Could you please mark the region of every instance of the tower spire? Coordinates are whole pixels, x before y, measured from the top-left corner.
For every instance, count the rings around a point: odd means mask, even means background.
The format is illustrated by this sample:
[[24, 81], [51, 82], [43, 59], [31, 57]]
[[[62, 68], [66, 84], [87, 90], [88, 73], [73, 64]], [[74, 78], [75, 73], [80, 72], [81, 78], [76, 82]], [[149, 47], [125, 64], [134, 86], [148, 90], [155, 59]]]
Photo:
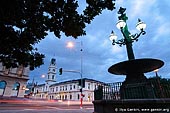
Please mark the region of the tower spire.
[[57, 70], [56, 63], [56, 59], [54, 58], [52, 58], [50, 62], [50, 64], [48, 70], [47, 81], [46, 79], [47, 84], [51, 84], [52, 82], [56, 82], [56, 71], [57, 73], [56, 68]]

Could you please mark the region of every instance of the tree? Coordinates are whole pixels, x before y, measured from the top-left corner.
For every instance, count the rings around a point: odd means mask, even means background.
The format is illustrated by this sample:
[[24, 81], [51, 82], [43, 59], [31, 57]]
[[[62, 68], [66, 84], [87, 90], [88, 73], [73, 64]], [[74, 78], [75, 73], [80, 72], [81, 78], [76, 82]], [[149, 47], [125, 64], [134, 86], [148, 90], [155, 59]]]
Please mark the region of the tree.
[[0, 0], [0, 40], [1, 38], [0, 45], [0, 62], [2, 62], [4, 66], [8, 68], [12, 67], [16, 67], [20, 65], [28, 66], [29, 64], [31, 70], [43, 64], [43, 58], [46, 56], [38, 52], [37, 48], [33, 46], [38, 43], [48, 35], [48, 31], [53, 32], [56, 37], [60, 38], [60, 33], [63, 32], [67, 36], [71, 36], [75, 38], [86, 34], [85, 30], [84, 30], [87, 24], [90, 24], [94, 17], [102, 13], [102, 10], [106, 9], [111, 10], [115, 9], [114, 4], [111, 0], [86, 0], [87, 6], [84, 10], [83, 14], [79, 14], [77, 10], [78, 6], [78, 1], [74, 0]]

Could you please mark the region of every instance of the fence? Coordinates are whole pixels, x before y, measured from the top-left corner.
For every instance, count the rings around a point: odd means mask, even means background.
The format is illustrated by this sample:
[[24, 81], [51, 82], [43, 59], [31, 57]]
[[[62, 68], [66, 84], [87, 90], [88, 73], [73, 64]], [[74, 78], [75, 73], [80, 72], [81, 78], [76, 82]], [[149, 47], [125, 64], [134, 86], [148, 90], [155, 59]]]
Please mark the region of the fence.
[[98, 86], [98, 90], [97, 88], [94, 92], [94, 99], [97, 100], [112, 100], [129, 99], [137, 99], [154, 98], [170, 98], [170, 82], [160, 81], [160, 77], [158, 80], [158, 78], [156, 79], [150, 79], [146, 82], [141, 83], [127, 84], [123, 84], [122, 82], [110, 83]]
[[120, 88], [122, 84], [122, 82], [118, 82], [114, 83], [110, 83], [102, 85], [97, 86], [99, 87], [94, 91], [95, 100], [116, 100], [120, 99]]

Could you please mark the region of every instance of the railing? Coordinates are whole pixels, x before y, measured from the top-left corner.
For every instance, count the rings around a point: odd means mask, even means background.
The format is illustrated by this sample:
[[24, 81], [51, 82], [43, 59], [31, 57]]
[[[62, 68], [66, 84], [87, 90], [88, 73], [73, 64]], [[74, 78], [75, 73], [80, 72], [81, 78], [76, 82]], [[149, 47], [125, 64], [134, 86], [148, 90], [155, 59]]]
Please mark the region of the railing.
[[97, 89], [96, 88], [94, 92], [95, 98], [95, 100], [115, 100], [113, 99], [117, 100], [120, 99], [120, 88], [122, 84], [122, 82], [119, 82], [115, 83], [110, 83], [102, 85], [99, 85]]
[[115, 100], [120, 99], [120, 86], [123, 84], [120, 82], [116, 82], [118, 83], [110, 83], [104, 86], [103, 89], [103, 93], [104, 91], [103, 95], [103, 99], [108, 100], [110, 100], [117, 99]]
[[166, 83], [162, 81], [160, 83], [160, 79], [150, 79], [146, 82], [130, 84], [124, 84], [121, 82], [114, 83], [110, 83], [98, 86], [98, 87], [94, 92], [94, 99], [97, 100], [112, 100], [129, 99], [137, 99], [160, 98], [170, 98], [170, 82], [166, 82]]
[[154, 89], [155, 97], [158, 98], [170, 98], [170, 81], [165, 79], [161, 80], [161, 81], [158, 79], [154, 80], [151, 80], [153, 91]]

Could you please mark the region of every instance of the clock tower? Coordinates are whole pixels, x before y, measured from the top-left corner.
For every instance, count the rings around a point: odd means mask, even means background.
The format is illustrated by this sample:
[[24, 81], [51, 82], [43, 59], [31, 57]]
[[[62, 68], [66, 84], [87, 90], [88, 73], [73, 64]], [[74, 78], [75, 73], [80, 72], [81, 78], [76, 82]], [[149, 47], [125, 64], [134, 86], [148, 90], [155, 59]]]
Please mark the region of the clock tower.
[[48, 84], [52, 84], [50, 83], [56, 82], [56, 71], [57, 73], [56, 69], [57, 71], [56, 64], [56, 59], [52, 58], [48, 69], [48, 74], [46, 82]]

